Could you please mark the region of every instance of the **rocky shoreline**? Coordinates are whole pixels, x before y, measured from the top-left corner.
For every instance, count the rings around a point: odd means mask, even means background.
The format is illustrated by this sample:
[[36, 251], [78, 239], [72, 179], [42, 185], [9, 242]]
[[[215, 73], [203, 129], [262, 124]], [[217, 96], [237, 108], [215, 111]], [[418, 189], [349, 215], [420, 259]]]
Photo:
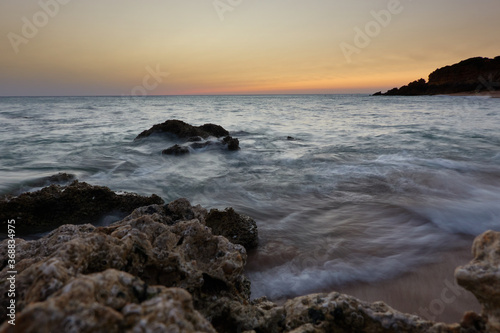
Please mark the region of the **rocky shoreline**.
[[[459, 284], [472, 292], [483, 306], [483, 314], [466, 313], [461, 323], [450, 325], [428, 321], [416, 316], [399, 312], [381, 302], [369, 303], [336, 292], [310, 295], [294, 298], [279, 305], [262, 298], [250, 301], [250, 283], [244, 274], [247, 250], [257, 245], [258, 237], [256, 224], [251, 218], [240, 214], [231, 209], [209, 211], [199, 206], [192, 206], [185, 198], [166, 204], [154, 204], [138, 208], [122, 220], [105, 227], [97, 227], [90, 224], [68, 224], [60, 226], [45, 237], [29, 241], [16, 238], [16, 326], [11, 325], [5, 320], [0, 328], [0, 332], [143, 332], [161, 331], [184, 332], [465, 332], [500, 332], [500, 233], [490, 231], [476, 238], [473, 248], [475, 258], [470, 264], [456, 269], [456, 277]], [[0, 288], [8, 290], [7, 239], [0, 244], [1, 263]], [[0, 316], [7, 319], [9, 299], [4, 292], [0, 299]]]

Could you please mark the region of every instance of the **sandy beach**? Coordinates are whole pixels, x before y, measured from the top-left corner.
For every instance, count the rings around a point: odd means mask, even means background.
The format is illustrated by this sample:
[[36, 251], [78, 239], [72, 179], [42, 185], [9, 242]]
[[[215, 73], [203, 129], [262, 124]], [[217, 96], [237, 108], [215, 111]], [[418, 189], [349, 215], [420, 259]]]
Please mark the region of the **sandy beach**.
[[447, 94], [445, 95], [452, 96], [474, 96], [483, 97], [500, 98], [500, 91], [485, 91], [483, 92], [478, 92], [480, 93], [472, 92], [463, 92], [459, 93]]

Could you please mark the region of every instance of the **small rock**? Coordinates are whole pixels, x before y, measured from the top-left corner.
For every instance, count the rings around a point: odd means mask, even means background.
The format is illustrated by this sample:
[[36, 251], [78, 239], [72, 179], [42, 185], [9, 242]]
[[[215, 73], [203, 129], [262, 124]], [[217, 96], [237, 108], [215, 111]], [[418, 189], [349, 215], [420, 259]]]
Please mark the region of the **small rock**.
[[258, 237], [257, 226], [254, 220], [248, 216], [236, 213], [232, 208], [228, 208], [224, 211], [220, 211], [216, 209], [211, 209], [206, 218], [206, 225], [211, 228], [214, 234], [223, 236], [233, 243], [243, 245], [248, 250], [255, 248], [258, 244]]
[[223, 144], [225, 144], [228, 146], [228, 150], [233, 151], [239, 150], [240, 149], [239, 144], [239, 140], [230, 136], [226, 136], [223, 140]]

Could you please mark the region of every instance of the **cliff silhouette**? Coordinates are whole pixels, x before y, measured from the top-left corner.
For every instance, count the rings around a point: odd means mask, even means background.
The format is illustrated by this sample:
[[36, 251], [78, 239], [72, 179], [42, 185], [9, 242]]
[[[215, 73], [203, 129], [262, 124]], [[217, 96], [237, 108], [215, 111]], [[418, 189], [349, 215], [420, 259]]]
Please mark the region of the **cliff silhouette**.
[[384, 93], [378, 92], [373, 95], [400, 95], [404, 96], [425, 95], [464, 93], [474, 93], [500, 91], [500, 55], [492, 59], [480, 57], [471, 58], [452, 65], [447, 66], [437, 69], [430, 74], [427, 82], [422, 78], [399, 88], [394, 88]]

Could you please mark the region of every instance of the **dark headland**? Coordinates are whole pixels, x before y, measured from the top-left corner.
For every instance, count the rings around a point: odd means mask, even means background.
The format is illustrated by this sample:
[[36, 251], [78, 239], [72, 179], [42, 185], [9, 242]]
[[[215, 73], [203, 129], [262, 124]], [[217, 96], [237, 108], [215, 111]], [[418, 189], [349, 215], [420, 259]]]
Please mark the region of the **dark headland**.
[[453, 94], [480, 94], [498, 96], [500, 89], [500, 55], [492, 59], [480, 57], [471, 58], [452, 65], [439, 68], [429, 74], [427, 83], [423, 77], [399, 88], [394, 88], [384, 93], [380, 92], [375, 93], [374, 96], [380, 95], [393, 96], [397, 95], [402, 96], [430, 95]]

